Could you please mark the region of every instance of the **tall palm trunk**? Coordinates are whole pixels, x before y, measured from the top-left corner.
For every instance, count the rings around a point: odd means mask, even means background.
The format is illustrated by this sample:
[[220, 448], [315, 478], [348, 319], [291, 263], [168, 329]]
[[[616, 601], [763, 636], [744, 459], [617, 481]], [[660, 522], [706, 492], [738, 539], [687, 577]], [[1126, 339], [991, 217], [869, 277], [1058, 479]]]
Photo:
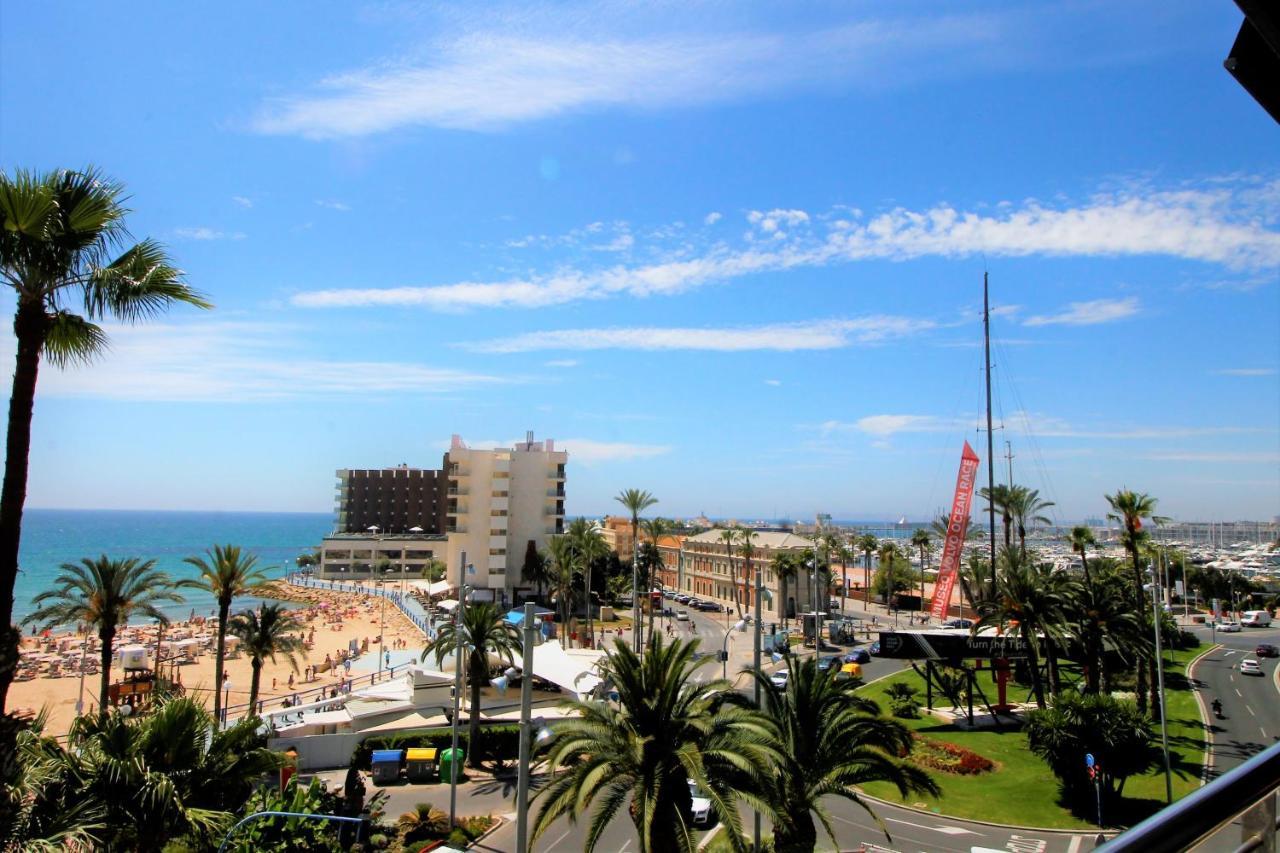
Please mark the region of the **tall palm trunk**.
[[258, 695], [259, 695], [261, 670], [263, 665], [262, 659], [255, 654], [251, 660], [251, 677], [249, 697], [249, 709], [248, 716], [256, 714]]
[[470, 670], [467, 674], [471, 682], [470, 709], [468, 732], [468, 753], [467, 761], [472, 768], [479, 768], [479, 742], [480, 720], [481, 683], [487, 674], [487, 656], [482, 649], [477, 648], [472, 651], [471, 655]]
[[787, 815], [785, 820], [774, 825], [774, 850], [778, 853], [812, 853], [817, 847], [817, 829], [811, 811], [805, 810]]
[[5, 472], [0, 497], [0, 712], [5, 708], [7, 693], [15, 671], [19, 655], [20, 630], [12, 625], [14, 601], [13, 594], [17, 579], [21, 526], [27, 487], [32, 418], [41, 351], [47, 334], [48, 323], [42, 303], [23, 300], [15, 313], [14, 328], [17, 348], [7, 431]]
[[846, 608], [847, 584], [847, 556], [842, 556], [841, 560], [842, 566], [842, 578], [841, 601], [841, 605], [842, 617]]
[[218, 629], [215, 654], [214, 695], [214, 706], [213, 715], [215, 720], [221, 720], [223, 684], [225, 649], [225, 642], [229, 612], [231, 604], [231, 597], [219, 597]]
[[[1135, 531], [1130, 531], [1131, 544], [1127, 547], [1130, 553], [1134, 574], [1137, 614], [1140, 625], [1145, 623], [1145, 592], [1143, 588], [1143, 579], [1138, 550], [1132, 539]], [[1137, 706], [1140, 713], [1145, 713], [1147, 709], [1147, 669], [1144, 654], [1137, 654], [1136, 659], [1136, 684], [1135, 689]]]
[[1027, 658], [1034, 694], [1038, 708], [1042, 709], [1046, 708], [1046, 704], [1044, 686], [1042, 675], [1040, 671], [1040, 663], [1039, 658], [1032, 647], [1028, 643]]
[[784, 634], [787, 628], [788, 606], [788, 600], [787, 595], [788, 589], [786, 575], [781, 573], [778, 575], [780, 599], [781, 618]]
[[585, 569], [585, 595], [587, 628], [586, 632], [587, 642], [585, 647], [590, 648], [595, 648], [591, 605], [592, 607], [592, 591], [591, 587], [592, 579], [592, 574], [591, 561], [587, 559]]
[[113, 653], [113, 647], [116, 630], [115, 625], [109, 625], [101, 628], [99, 632], [99, 638], [101, 642], [101, 673], [99, 699], [99, 713], [105, 713], [109, 702], [109, 689], [111, 677], [111, 668]]
[[632, 559], [633, 577], [632, 594], [633, 600], [633, 634], [635, 650], [639, 654], [643, 647], [643, 626], [640, 610], [638, 562], [639, 558], [638, 539], [638, 513], [633, 512], [631, 528], [632, 535], [633, 561]]
[[864, 552], [864, 610], [869, 610], [869, 593], [871, 574], [871, 552]]
[[[1102, 648], [1096, 625], [1091, 618], [1086, 624], [1084, 633], [1086, 669], [1086, 692], [1097, 693], [1100, 689], [1102, 658]], [[1093, 590], [1085, 545], [1081, 544], [1077, 550], [1081, 556], [1087, 601], [1086, 606], [1093, 607]]]

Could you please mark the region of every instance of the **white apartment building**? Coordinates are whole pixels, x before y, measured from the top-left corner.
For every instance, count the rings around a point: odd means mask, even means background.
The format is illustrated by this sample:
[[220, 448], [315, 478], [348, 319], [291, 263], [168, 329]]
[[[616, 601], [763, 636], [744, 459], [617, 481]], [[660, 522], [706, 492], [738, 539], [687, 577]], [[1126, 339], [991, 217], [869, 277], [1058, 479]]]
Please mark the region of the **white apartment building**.
[[469, 567], [465, 583], [477, 590], [477, 598], [491, 597], [506, 602], [513, 601], [513, 590], [522, 584], [520, 573], [529, 543], [545, 551], [549, 537], [564, 532], [565, 470], [568, 452], [555, 450], [553, 440], [534, 441], [531, 431], [523, 441], [508, 449], [471, 449], [455, 434], [446, 457], [446, 561], [449, 579], [456, 581], [464, 553]]

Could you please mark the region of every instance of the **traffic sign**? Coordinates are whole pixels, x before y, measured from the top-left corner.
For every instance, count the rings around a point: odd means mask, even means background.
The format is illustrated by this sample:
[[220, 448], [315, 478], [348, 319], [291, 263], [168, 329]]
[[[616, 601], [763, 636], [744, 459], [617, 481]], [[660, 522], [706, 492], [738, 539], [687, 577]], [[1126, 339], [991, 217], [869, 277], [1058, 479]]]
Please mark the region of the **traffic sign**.
[[1095, 759], [1092, 753], [1086, 753], [1085, 760], [1086, 767], [1090, 768], [1094, 767], [1095, 763]]

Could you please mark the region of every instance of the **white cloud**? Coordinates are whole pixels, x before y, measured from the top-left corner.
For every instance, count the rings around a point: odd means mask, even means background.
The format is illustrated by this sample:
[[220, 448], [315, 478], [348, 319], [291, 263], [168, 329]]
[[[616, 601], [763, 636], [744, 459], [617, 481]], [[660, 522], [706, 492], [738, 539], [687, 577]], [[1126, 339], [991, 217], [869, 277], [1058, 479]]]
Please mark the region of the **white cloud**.
[[[1012, 413], [1002, 421], [1005, 428], [1039, 438], [1075, 438], [1124, 441], [1139, 440], [1149, 441], [1267, 433], [1267, 429], [1259, 427], [1217, 426], [1194, 427], [1190, 426], [1118, 425], [1077, 427], [1059, 417], [1018, 411]], [[816, 430], [823, 436], [854, 432], [883, 438], [902, 433], [943, 433], [974, 428], [976, 420], [915, 414], [877, 414], [862, 417], [854, 421], [829, 420], [817, 425]]]
[[174, 233], [178, 238], [205, 241], [210, 241], [226, 239], [238, 240], [243, 239], [246, 235], [240, 232], [226, 232], [207, 227], [184, 227], [175, 229]]
[[[193, 402], [239, 402], [284, 399], [340, 397], [362, 398], [374, 394], [433, 394], [519, 381], [449, 368], [439, 368], [417, 363], [319, 359], [305, 354], [305, 335], [293, 328], [277, 324], [225, 321], [203, 321], [107, 327], [111, 348], [92, 365], [63, 370], [42, 370], [39, 394], [50, 397]], [[7, 335], [0, 347], [12, 353], [14, 343]]]
[[571, 368], [578, 365], [579, 361], [572, 359], [555, 359], [544, 362], [544, 366], [558, 368]]
[[1267, 377], [1276, 375], [1277, 371], [1275, 368], [1230, 368], [1213, 371], [1218, 375], [1238, 377]]
[[709, 226], [713, 225], [722, 219], [722, 214], [717, 211], [713, 211], [704, 216], [704, 224]]
[[[906, 68], [916, 72], [995, 39], [1004, 28], [1000, 20], [984, 15], [932, 16], [913, 20], [871, 19], [806, 31], [742, 32], [739, 28], [702, 34], [666, 34], [623, 36], [581, 23], [593, 16], [587, 13], [566, 17], [546, 14], [545, 32], [531, 32], [527, 16], [523, 26], [444, 34], [413, 57], [385, 61], [322, 79], [313, 91], [266, 102], [250, 125], [258, 132], [320, 138], [354, 137], [417, 126], [487, 131], [567, 113], [612, 108], [647, 109], [727, 101], [795, 86], [807, 88], [848, 82], [877, 87], [902, 80]], [[616, 22], [618, 9], [597, 12], [597, 19]]]
[[1070, 303], [1067, 309], [1057, 314], [1033, 316], [1026, 319], [1023, 324], [1027, 326], [1064, 325], [1093, 325], [1112, 322], [1134, 316], [1139, 312], [1139, 301], [1135, 296], [1123, 299], [1103, 299]]
[[315, 202], [316, 205], [324, 208], [341, 212], [346, 212], [351, 210], [350, 206], [342, 201], [330, 199], [317, 199]]
[[1280, 452], [1173, 452], [1149, 454], [1145, 458], [1158, 461], [1168, 461], [1198, 463], [1230, 464], [1234, 463], [1245, 464], [1273, 464], [1280, 463]]
[[883, 437], [906, 432], [942, 432], [954, 430], [957, 425], [955, 421], [941, 419], [935, 416], [917, 415], [867, 415], [850, 425], [832, 421], [825, 422], [822, 426], [822, 433], [827, 434], [851, 428], [866, 434]]
[[231, 199], [234, 203], [244, 208], [252, 208], [254, 205], [253, 201], [248, 197], [237, 195], [231, 196]]
[[571, 438], [556, 441], [557, 448], [568, 451], [570, 461], [588, 464], [612, 461], [627, 461], [650, 458], [667, 454], [673, 449], [668, 445], [658, 445], [600, 441], [582, 438]]
[[758, 350], [788, 351], [834, 349], [858, 343], [869, 344], [912, 335], [936, 327], [932, 321], [893, 316], [878, 315], [846, 320], [830, 320], [733, 328], [665, 327], [624, 327], [543, 331], [464, 344], [464, 348], [482, 352], [513, 353], [546, 350], [587, 350], [620, 349], [653, 351], [674, 350], [692, 350], [730, 352]]
[[781, 380], [776, 379], [767, 378], [763, 380], [764, 384], [774, 387], [778, 387], [783, 384]]
[[[440, 285], [320, 290], [295, 294], [293, 304], [311, 307], [414, 305], [439, 310], [509, 307], [536, 308], [594, 299], [671, 295], [748, 276], [872, 260], [907, 260], [924, 257], [1011, 256], [1166, 256], [1233, 267], [1280, 268], [1280, 232], [1269, 231], [1242, 201], [1245, 191], [1216, 186], [1211, 190], [1099, 196], [1080, 206], [1052, 209], [1033, 201], [989, 215], [963, 211], [944, 205], [918, 211], [900, 208], [866, 219], [855, 217], [827, 222], [799, 211], [759, 213], [759, 227], [771, 219], [776, 229], [766, 248], [716, 243], [698, 253], [659, 251], [660, 261], [637, 266], [619, 264], [602, 268], [562, 268], [554, 272], [496, 281], [467, 281]], [[1119, 318], [1137, 311], [1137, 299], [1086, 302], [1079, 313], [1029, 319], [1030, 324]], [[781, 229], [786, 222], [801, 221], [803, 214], [811, 225], [789, 234]]]

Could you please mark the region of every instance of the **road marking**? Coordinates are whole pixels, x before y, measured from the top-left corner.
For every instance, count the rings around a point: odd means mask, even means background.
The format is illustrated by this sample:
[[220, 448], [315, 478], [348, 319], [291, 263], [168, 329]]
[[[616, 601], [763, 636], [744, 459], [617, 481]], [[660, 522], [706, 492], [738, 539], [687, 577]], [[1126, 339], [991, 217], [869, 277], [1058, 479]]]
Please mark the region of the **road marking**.
[[1229, 680], [1233, 682], [1234, 682], [1234, 675], [1232, 674], [1233, 675], [1229, 675]]
[[1082, 845], [1085, 836], [1072, 836], [1072, 838], [1068, 848], [1067, 853], [1078, 853]]
[[912, 827], [934, 831], [949, 835], [973, 834], [975, 835], [979, 833], [960, 827], [948, 826], [930, 826], [893, 818], [885, 818], [888, 821], [897, 823]]
[[1260, 730], [1264, 739], [1268, 737], [1265, 728], [1260, 727]]
[[1234, 688], [1235, 692], [1236, 692], [1238, 697], [1242, 698], [1242, 694], [1238, 688]]
[[1012, 851], [1014, 853], [1043, 853], [1047, 849], [1048, 843], [1046, 840], [1015, 835], [1011, 835], [1010, 840], [1005, 846], [1006, 850]]
[[1251, 715], [1256, 716], [1256, 714], [1248, 704], [1244, 705]]
[[625, 853], [630, 844], [631, 840], [632, 839], [628, 839], [624, 845], [619, 849], [619, 853]]
[[566, 829], [561, 835], [545, 849], [549, 851], [554, 851], [558, 849], [560, 844], [570, 833], [572, 829]]
[[1228, 657], [1235, 654], [1237, 652], [1234, 650], [1229, 650], [1224, 652], [1224, 657]]

